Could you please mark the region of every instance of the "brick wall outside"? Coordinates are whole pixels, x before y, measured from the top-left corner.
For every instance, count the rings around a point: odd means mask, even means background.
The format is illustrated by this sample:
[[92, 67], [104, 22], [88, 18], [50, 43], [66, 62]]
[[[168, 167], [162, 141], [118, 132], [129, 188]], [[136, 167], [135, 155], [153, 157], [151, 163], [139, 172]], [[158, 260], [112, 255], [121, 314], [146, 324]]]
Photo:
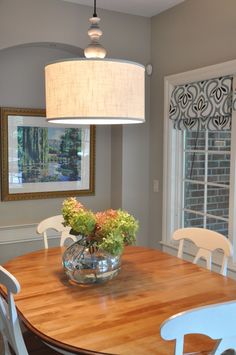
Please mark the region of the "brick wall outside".
[[[217, 216], [228, 218], [229, 202], [229, 194], [230, 164], [230, 138], [231, 136], [229, 131], [224, 131], [220, 132], [208, 132], [208, 152], [207, 156], [208, 160], [207, 177], [208, 186], [207, 187], [207, 212], [216, 218], [207, 218], [206, 224], [206, 228], [214, 230], [228, 236], [228, 223], [217, 218]], [[197, 151], [205, 149], [206, 136], [206, 132], [200, 132], [196, 141], [197, 132], [191, 131], [185, 133], [186, 137], [185, 144], [186, 153], [185, 154], [185, 178], [189, 180], [196, 180], [193, 182], [185, 182], [185, 188], [184, 207], [196, 211], [204, 212], [204, 185], [199, 183], [204, 181], [205, 177], [205, 153]], [[202, 216], [185, 211], [184, 216], [184, 227], [204, 227]], [[211, 183], [221, 184], [226, 186], [212, 186]], [[196, 150], [195, 153], [188, 150]]]

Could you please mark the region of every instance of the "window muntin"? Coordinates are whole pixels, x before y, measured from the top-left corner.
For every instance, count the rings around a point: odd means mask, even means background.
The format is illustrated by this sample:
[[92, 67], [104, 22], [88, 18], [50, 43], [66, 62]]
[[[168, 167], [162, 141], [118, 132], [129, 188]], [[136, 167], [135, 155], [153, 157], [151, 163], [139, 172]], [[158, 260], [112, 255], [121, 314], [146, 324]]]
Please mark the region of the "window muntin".
[[181, 131], [178, 133], [183, 135], [183, 147], [182, 151], [183, 159], [183, 173], [181, 179], [181, 185], [183, 192], [183, 198], [181, 211], [180, 215], [182, 223], [182, 227], [199, 227], [211, 229], [223, 234], [228, 237], [229, 205], [230, 162], [231, 136], [231, 131], [209, 131]]

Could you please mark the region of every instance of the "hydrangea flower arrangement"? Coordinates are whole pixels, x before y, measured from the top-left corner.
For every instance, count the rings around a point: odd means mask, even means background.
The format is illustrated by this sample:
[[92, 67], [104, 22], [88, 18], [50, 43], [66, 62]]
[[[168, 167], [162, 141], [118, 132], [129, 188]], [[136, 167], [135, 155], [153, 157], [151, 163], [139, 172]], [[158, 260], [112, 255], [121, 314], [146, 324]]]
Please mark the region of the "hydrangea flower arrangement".
[[110, 209], [103, 212], [94, 213], [90, 210], [86, 209], [76, 198], [69, 198], [64, 201], [62, 212], [64, 219], [64, 226], [70, 226], [71, 228], [70, 234], [81, 236], [83, 243], [90, 249], [91, 253], [96, 249], [101, 249], [113, 255], [119, 255], [123, 252], [124, 246], [134, 244], [136, 240], [136, 234], [139, 227], [138, 222], [134, 217], [127, 212], [120, 209], [118, 210], [114, 210]]

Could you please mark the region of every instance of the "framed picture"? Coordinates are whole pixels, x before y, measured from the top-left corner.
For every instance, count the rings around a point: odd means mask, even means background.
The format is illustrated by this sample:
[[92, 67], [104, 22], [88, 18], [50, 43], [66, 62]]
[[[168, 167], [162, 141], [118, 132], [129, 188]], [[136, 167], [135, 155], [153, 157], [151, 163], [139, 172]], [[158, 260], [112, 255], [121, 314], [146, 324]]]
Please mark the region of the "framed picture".
[[2, 201], [16, 200], [48, 198], [81, 195], [90, 195], [94, 194], [95, 168], [95, 126], [77, 126], [48, 123], [45, 118], [45, 110], [37, 109], [7, 108], [1, 108], [1, 177]]

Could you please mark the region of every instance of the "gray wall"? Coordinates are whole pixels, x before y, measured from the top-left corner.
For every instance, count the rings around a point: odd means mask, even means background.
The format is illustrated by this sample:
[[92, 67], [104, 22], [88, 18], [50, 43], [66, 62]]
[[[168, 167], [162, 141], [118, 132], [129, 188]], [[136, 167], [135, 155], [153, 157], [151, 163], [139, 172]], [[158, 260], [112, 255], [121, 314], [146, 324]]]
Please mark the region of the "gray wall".
[[158, 246], [158, 241], [161, 240], [162, 208], [162, 185], [163, 163], [163, 108], [164, 76], [231, 60], [236, 58], [236, 47], [235, 43], [236, 27], [235, 17], [236, 11], [236, 0], [188, 0], [183, 3], [151, 19], [151, 57], [154, 70], [151, 82], [151, 109], [150, 132], [150, 180], [159, 179], [161, 183], [160, 193], [155, 194], [150, 190], [149, 220], [150, 228], [149, 232], [151, 237], [150, 244], [154, 246]]
[[[44, 107], [43, 74], [42, 70], [45, 63], [58, 58], [76, 56], [68, 49], [68, 45], [83, 49], [89, 42], [87, 31], [89, 24], [88, 20], [92, 13], [91, 7], [82, 6], [57, 0], [0, 0], [0, 105], [14, 107]], [[127, 209], [139, 219], [141, 227], [138, 238], [139, 244], [148, 244], [148, 214], [149, 180], [148, 158], [149, 144], [149, 118], [144, 125], [125, 127], [97, 127], [96, 160], [96, 195], [79, 199], [89, 207], [96, 210], [112, 207], [122, 207]], [[30, 248], [38, 247], [37, 242], [27, 243], [30, 239], [35, 240], [35, 224], [43, 218], [60, 213], [62, 199], [49, 199], [45, 200], [6, 202], [0, 202], [0, 262]], [[104, 32], [103, 45], [107, 48], [109, 57], [122, 58], [139, 62], [145, 64], [150, 61], [150, 19], [108, 11], [100, 10], [99, 14], [102, 19], [101, 26]], [[147, 116], [149, 113], [149, 79], [147, 79]], [[45, 46], [45, 43], [58, 43], [58, 47]], [[18, 238], [14, 239], [13, 234], [18, 234]], [[22, 43], [28, 45], [21, 48]], [[8, 244], [8, 240], [13, 244]]]
[[[24, 107], [45, 108], [44, 85], [44, 68], [45, 64], [57, 59], [72, 56], [67, 51], [41, 46], [18, 46], [7, 49], [1, 51], [0, 60], [0, 106], [15, 107]], [[99, 126], [96, 131], [97, 138], [96, 143], [96, 152], [97, 160], [95, 176], [96, 180], [96, 195], [93, 197], [81, 197], [80, 200], [90, 208], [98, 210], [99, 208], [103, 209], [110, 205], [111, 167], [111, 153], [110, 130], [110, 126]], [[14, 201], [0, 203], [0, 226], [20, 225], [22, 224], [35, 223], [51, 215], [60, 213], [63, 198], [58, 199]]]

